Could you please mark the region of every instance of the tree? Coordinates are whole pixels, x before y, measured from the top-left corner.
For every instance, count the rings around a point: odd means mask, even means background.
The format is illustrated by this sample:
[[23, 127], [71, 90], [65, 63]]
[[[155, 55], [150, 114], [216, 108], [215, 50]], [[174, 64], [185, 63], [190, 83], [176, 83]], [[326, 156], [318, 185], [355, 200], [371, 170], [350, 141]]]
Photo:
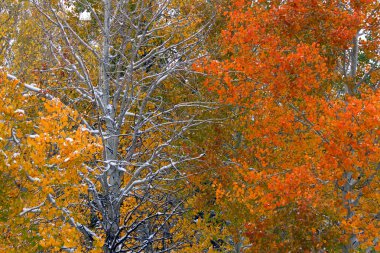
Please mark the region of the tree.
[[[22, 212], [38, 224], [41, 247], [52, 250], [81, 250], [102, 248], [104, 252], [121, 252], [125, 251], [144, 252], [163, 251], [182, 247], [183, 243], [175, 228], [179, 221], [178, 215], [184, 212], [183, 201], [176, 197], [180, 180], [184, 176], [181, 171], [193, 161], [203, 156], [202, 151], [193, 146], [184, 136], [187, 130], [208, 121], [201, 118], [202, 111], [211, 108], [198, 94], [190, 89], [176, 87], [190, 84], [186, 82], [191, 64], [202, 56], [200, 46], [209, 23], [192, 14], [195, 10], [182, 2], [170, 1], [106, 1], [101, 2], [84, 1], [60, 2], [53, 1], [45, 2], [35, 1], [30, 9], [46, 37], [44, 48], [51, 57], [44, 68], [46, 79], [38, 84], [55, 99], [46, 102], [40, 119], [36, 121], [33, 132], [26, 140], [29, 147], [24, 151], [29, 157], [29, 167], [24, 164], [24, 169], [35, 184], [31, 189], [39, 189]], [[80, 13], [85, 11], [91, 15], [91, 20], [77, 21]], [[50, 209], [44, 211], [42, 205], [49, 202]], [[187, 98], [175, 97], [180, 91]], [[73, 231], [78, 231], [67, 237]]]
[[296, 0], [282, 1], [217, 0], [216, 7], [207, 1], [153, 0], [16, 1], [5, 0], [0, 3], [0, 60], [5, 73], [0, 74], [0, 191], [0, 249], [6, 251], [59, 252], [276, 252], [379, 251], [379, 171], [380, 167], [379, 68], [379, 2], [373, 0], [337, 1]]
[[[286, 250], [309, 251], [345, 249], [349, 251], [358, 247], [366, 249], [377, 245], [378, 223], [376, 205], [378, 198], [376, 191], [378, 184], [378, 166], [379, 148], [377, 139], [379, 128], [377, 108], [378, 104], [378, 55], [374, 43], [378, 42], [378, 9], [376, 1], [357, 1], [353, 2], [337, 1], [234, 1], [232, 5], [224, 10], [228, 18], [226, 29], [222, 33], [223, 55], [216, 60], [210, 59], [204, 67], [213, 76], [206, 81], [207, 87], [216, 94], [223, 103], [233, 105], [240, 116], [240, 127], [234, 126], [240, 136], [241, 144], [234, 153], [224, 158], [224, 167], [230, 174], [227, 178], [215, 180], [217, 199], [221, 205], [240, 210], [233, 217], [244, 226], [240, 228], [251, 241], [251, 252]], [[368, 35], [368, 43], [358, 39], [363, 31]], [[198, 67], [203, 69], [201, 62]]]

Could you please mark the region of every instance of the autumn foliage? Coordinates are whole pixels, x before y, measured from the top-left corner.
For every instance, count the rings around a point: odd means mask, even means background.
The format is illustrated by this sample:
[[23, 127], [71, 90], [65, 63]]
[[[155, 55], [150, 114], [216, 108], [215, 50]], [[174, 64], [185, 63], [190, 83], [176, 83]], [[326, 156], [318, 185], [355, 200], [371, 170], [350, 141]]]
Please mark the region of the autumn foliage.
[[[221, 102], [235, 106], [240, 112], [238, 124], [244, 140], [236, 155], [230, 158], [234, 166], [222, 169], [230, 171], [229, 179], [216, 179], [216, 196], [220, 203], [229, 207], [237, 202], [240, 207], [247, 210], [247, 215], [240, 218], [245, 232], [252, 244], [251, 252], [277, 252], [319, 250], [324, 249], [335, 250], [378, 247], [375, 239], [379, 233], [378, 205], [379, 201], [379, 140], [380, 128], [378, 79], [360, 80], [371, 68], [370, 62], [378, 62], [378, 57], [365, 51], [378, 42], [378, 16], [378, 3], [374, 1], [356, 1], [352, 4], [340, 1], [311, 1], [235, 1], [232, 6], [223, 9], [228, 21], [221, 40], [222, 56], [219, 60], [210, 59], [204, 66], [205, 71], [213, 75], [205, 81], [208, 88], [218, 96]], [[363, 28], [370, 39], [358, 42], [361, 49], [361, 56], [365, 61], [353, 62], [353, 39]], [[347, 70], [341, 70], [343, 64], [350, 65]], [[351, 59], [343, 58], [351, 52]]]
[[[2, 171], [2, 181], [9, 185], [5, 190], [2, 201], [3, 220], [14, 220], [13, 224], [1, 222], [1, 228], [8, 250], [23, 248], [25, 244], [33, 251], [43, 248], [57, 251], [62, 247], [70, 247], [74, 245], [78, 245], [77, 241], [82, 239], [80, 234], [76, 232], [71, 223], [76, 222], [88, 222], [89, 216], [82, 204], [86, 201], [80, 193], [87, 190], [82, 178], [83, 174], [91, 173], [86, 166], [86, 162], [93, 161], [101, 150], [99, 143], [80, 122], [77, 113], [63, 104], [57, 99], [46, 99], [43, 94], [38, 98], [18, 81], [8, 81], [6, 75], [2, 74], [0, 78], [1, 106], [1, 123]], [[66, 216], [72, 213], [76, 213], [75, 220], [70, 220]], [[9, 206], [9, 196], [17, 201], [13, 204]], [[19, 233], [24, 234], [21, 238]]]
[[[288, 0], [221, 0], [214, 3], [172, 1], [174, 12], [158, 14], [163, 6], [142, 0], [126, 4], [138, 22], [121, 12], [123, 26], [110, 26], [111, 36], [101, 29], [92, 29], [99, 20], [94, 19], [87, 23], [77, 23], [77, 13], [55, 13], [53, 9], [29, 9], [29, 5], [12, 2], [0, 21], [19, 25], [20, 29], [5, 29], [0, 32], [0, 49], [7, 52], [0, 60], [9, 64], [0, 77], [0, 251], [11, 252], [246, 252], [380, 252], [380, 88], [380, 5], [378, 0]], [[73, 43], [65, 32], [54, 42], [65, 46], [48, 51], [40, 44], [36, 47], [25, 42], [29, 37], [36, 43], [57, 24], [53, 22], [26, 33], [28, 24], [43, 21], [38, 15], [44, 11], [64, 24], [62, 31], [75, 33]], [[88, 1], [97, 17], [103, 20], [102, 5]], [[18, 8], [31, 15], [25, 20], [11, 19]], [[23, 80], [37, 82], [34, 87], [7, 75], [18, 71]], [[31, 58], [20, 62], [23, 47]], [[155, 27], [143, 25], [150, 18]], [[149, 37], [146, 42], [134, 43], [145, 36]], [[100, 51], [109, 38], [115, 39]], [[86, 6], [78, 3], [77, 12]], [[9, 40], [11, 33], [19, 39]], [[138, 14], [138, 8], [147, 11]], [[207, 24], [209, 18], [216, 20]]]

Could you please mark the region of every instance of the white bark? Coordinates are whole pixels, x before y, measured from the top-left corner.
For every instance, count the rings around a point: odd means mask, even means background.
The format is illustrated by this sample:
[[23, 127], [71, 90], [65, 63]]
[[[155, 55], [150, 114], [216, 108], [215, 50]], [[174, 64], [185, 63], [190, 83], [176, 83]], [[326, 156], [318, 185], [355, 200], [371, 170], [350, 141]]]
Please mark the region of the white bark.
[[[203, 154], [186, 154], [177, 143], [186, 131], [208, 121], [197, 119], [195, 113], [200, 114], [202, 110], [212, 109], [212, 105], [199, 101], [183, 102], [172, 104], [163, 98], [162, 85], [170, 80], [173, 82], [179, 73], [185, 74], [190, 71], [191, 64], [202, 55], [199, 48], [204, 33], [209, 27], [209, 23], [187, 35], [183, 29], [192, 22], [190, 16], [180, 16], [167, 15], [175, 3], [170, 0], [153, 1], [139, 0], [133, 2], [121, 0], [104, 0], [100, 3], [102, 12], [88, 1], [81, 1], [82, 5], [91, 13], [94, 37], [80, 35], [77, 27], [73, 27], [62, 15], [58, 15], [59, 9], [65, 6], [54, 6], [34, 0], [35, 6], [49, 25], [50, 40], [49, 42], [52, 53], [68, 73], [75, 74], [70, 84], [82, 101], [95, 105], [95, 111], [86, 120], [92, 124], [97, 124], [97, 131], [90, 130], [102, 138], [104, 148], [103, 161], [88, 170], [99, 173], [94, 177], [82, 176], [88, 187], [91, 201], [88, 203], [91, 210], [101, 216], [101, 229], [94, 232], [90, 228], [73, 223], [87, 238], [95, 237], [97, 232], [105, 234], [104, 252], [120, 252], [124, 250], [136, 252], [152, 252], [154, 242], [160, 238], [168, 248], [175, 248], [175, 244], [169, 246], [170, 237], [167, 232], [170, 218], [183, 211], [182, 202], [175, 199], [159, 204], [164, 199], [170, 199], [170, 194], [162, 192], [165, 180], [180, 169], [181, 164], [199, 159]], [[137, 205], [126, 217], [122, 217], [120, 211], [124, 201], [131, 198], [136, 199]], [[99, 69], [94, 71], [94, 67], [87, 62], [88, 57], [93, 57]], [[140, 209], [149, 202], [152, 210]], [[124, 184], [122, 178], [130, 174], [130, 180]], [[99, 181], [101, 186], [97, 186], [95, 179]], [[97, 45], [101, 48], [96, 49], [91, 45]], [[166, 217], [160, 220], [158, 216]], [[96, 78], [93, 73], [98, 73]], [[84, 54], [90, 55], [86, 58]]]

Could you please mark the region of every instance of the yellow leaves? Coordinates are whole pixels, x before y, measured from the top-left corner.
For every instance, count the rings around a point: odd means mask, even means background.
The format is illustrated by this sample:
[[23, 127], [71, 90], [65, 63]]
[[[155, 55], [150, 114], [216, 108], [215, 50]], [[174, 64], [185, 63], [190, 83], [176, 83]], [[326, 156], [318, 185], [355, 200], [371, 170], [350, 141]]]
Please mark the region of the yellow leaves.
[[44, 248], [48, 248], [53, 247], [54, 250], [59, 250], [60, 243], [52, 237], [50, 236], [48, 237], [46, 238], [48, 239], [43, 239], [40, 241], [40, 245]]
[[[37, 122], [38, 127], [35, 130], [35, 134], [29, 136], [27, 140], [29, 146], [34, 147], [31, 151], [31, 157], [34, 163], [40, 166], [42, 166], [47, 163], [52, 165], [54, 164], [63, 168], [68, 168], [73, 165], [75, 167], [82, 162], [90, 158], [90, 154], [94, 154], [100, 152], [99, 145], [95, 145], [98, 141], [76, 121], [78, 121], [77, 114], [73, 111], [63, 106], [61, 102], [55, 100], [51, 101], [48, 101], [44, 104], [46, 111]], [[41, 156], [41, 154], [46, 154], [46, 156]], [[74, 127], [76, 123], [76, 130]]]
[[59, 250], [59, 246], [63, 245], [61, 244], [63, 243], [55, 239], [54, 234], [56, 233], [52, 233], [52, 229], [53, 225], [51, 224], [47, 224], [43, 226], [40, 226], [39, 229], [39, 234], [42, 238], [39, 243], [41, 247], [45, 248], [46, 249], [51, 248], [57, 251]]
[[61, 228], [61, 229], [60, 233], [66, 236], [63, 237], [63, 246], [67, 248], [76, 248], [79, 244], [80, 246], [80, 237], [81, 237], [80, 233], [77, 229], [73, 227], [69, 224], [68, 223], [64, 223]]
[[129, 197], [124, 200], [121, 206], [120, 211], [122, 217], [127, 217], [132, 210], [133, 212], [133, 209], [136, 205], [137, 203], [135, 198], [131, 197]]
[[94, 242], [94, 248], [89, 252], [94, 253], [102, 253], [103, 251], [102, 246], [103, 248], [104, 239], [100, 237], [98, 238], [96, 238]]
[[[39, 193], [41, 197], [46, 197], [49, 193], [54, 199], [54, 204], [50, 203], [51, 208], [43, 208], [41, 215], [50, 220], [53, 220], [63, 214], [55, 207], [75, 208], [69, 206], [79, 201], [80, 192], [85, 192], [81, 183], [81, 178], [78, 173], [89, 173], [85, 168], [84, 163], [93, 159], [93, 155], [101, 151], [101, 149], [97, 139], [93, 136], [79, 123], [78, 114], [66, 107], [59, 100], [54, 100], [45, 102], [41, 117], [35, 121], [34, 135], [29, 135], [27, 139], [29, 156], [31, 164], [29, 174], [40, 179], [39, 186], [41, 187]], [[62, 230], [56, 225], [51, 228], [54, 235], [55, 241], [48, 237], [41, 240], [41, 246], [49, 248], [55, 248], [60, 245], [67, 247], [73, 247], [81, 244], [78, 240], [80, 237], [78, 233], [74, 236], [61, 237], [58, 231]], [[73, 228], [69, 227], [65, 225], [61, 232], [68, 231], [63, 234], [75, 234]], [[75, 215], [79, 220], [84, 219], [79, 212]]]
[[179, 224], [183, 229], [182, 233], [188, 236], [187, 237], [191, 238], [193, 242], [191, 247], [187, 247], [179, 251], [184, 253], [201, 252], [205, 251], [210, 252], [219, 252], [214, 247], [212, 242], [220, 244], [221, 248], [227, 251], [232, 249], [232, 245], [219, 242], [225, 242], [232, 239], [229, 237], [229, 233], [228, 228], [222, 226], [216, 221], [216, 217], [210, 218], [208, 214], [204, 213], [202, 216], [197, 216], [196, 220], [183, 220], [184, 224]]
[[75, 210], [73, 215], [76, 221], [86, 222], [86, 212], [80, 210], [77, 203], [83, 201], [80, 197], [82, 193], [87, 192], [80, 175], [90, 174], [85, 165], [96, 157], [102, 150], [99, 139], [91, 134], [80, 122], [79, 114], [66, 106], [57, 99], [43, 101], [33, 96], [23, 96], [24, 88], [16, 81], [8, 81], [5, 75], [0, 72], [0, 174], [16, 185], [12, 186], [17, 191], [7, 191], [7, 197], [21, 198], [17, 207], [13, 204], [9, 204], [10, 208], [6, 217], [2, 217], [0, 212], [1, 219], [10, 217], [10, 215], [17, 215], [25, 208], [40, 206], [37, 211], [28, 213], [11, 225], [9, 225], [10, 233], [19, 233], [11, 237], [20, 236], [19, 230], [29, 231], [29, 219], [38, 217], [37, 221], [43, 225], [38, 226], [38, 234], [31, 230], [30, 237], [38, 236], [42, 237], [38, 245], [53, 252], [59, 252], [62, 246], [76, 248], [80, 243], [81, 237], [79, 232], [65, 221], [65, 214], [61, 208], [65, 208], [70, 212]]
[[41, 224], [38, 228], [38, 233], [41, 238], [39, 244], [42, 247], [47, 250], [52, 250], [55, 252], [59, 252], [62, 247], [74, 249], [79, 249], [81, 244], [81, 233], [75, 228], [61, 217], [60, 219], [56, 219], [60, 214], [58, 210], [53, 208], [49, 208], [48, 213], [45, 214], [51, 221], [44, 224]]

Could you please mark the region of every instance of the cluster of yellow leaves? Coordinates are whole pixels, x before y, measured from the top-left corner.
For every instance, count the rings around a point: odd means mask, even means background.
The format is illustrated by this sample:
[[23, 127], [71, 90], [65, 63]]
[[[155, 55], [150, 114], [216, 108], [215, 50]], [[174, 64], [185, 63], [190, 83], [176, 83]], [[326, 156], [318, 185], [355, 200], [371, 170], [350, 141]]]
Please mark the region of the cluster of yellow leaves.
[[28, 98], [22, 95], [23, 87], [16, 81], [8, 81], [4, 74], [0, 74], [0, 169], [0, 180], [1, 184], [0, 205], [0, 251], [7, 251], [11, 252], [21, 250], [29, 247], [32, 248], [36, 246], [38, 237], [27, 231], [36, 231], [36, 227], [28, 223], [29, 219], [17, 215], [22, 211], [25, 199], [29, 197], [29, 194], [25, 192], [26, 179], [20, 168], [16, 164], [15, 159], [20, 156], [21, 151], [18, 144], [21, 132], [26, 133], [31, 129], [31, 123], [27, 121], [25, 116], [28, 102], [34, 103], [33, 98]]
[[[20, 203], [12, 208], [8, 215], [13, 216], [20, 216], [16, 219], [30, 219], [35, 228], [30, 234], [41, 239], [40, 243], [33, 246], [59, 251], [61, 247], [75, 248], [80, 245], [81, 237], [79, 232], [72, 226], [71, 217], [77, 222], [88, 223], [87, 211], [84, 207], [84, 197], [87, 191], [84, 177], [94, 177], [88, 169], [89, 163], [95, 164], [96, 156], [101, 153], [102, 149], [97, 138], [93, 136], [85, 126], [80, 124], [79, 114], [63, 104], [57, 99], [48, 100], [35, 97], [39, 94], [32, 94], [17, 81], [8, 81], [3, 73], [0, 79], [1, 102], [0, 107], [1, 152], [5, 158], [1, 170], [3, 176], [15, 181], [13, 188], [8, 189], [14, 193], [14, 198], [20, 198]], [[17, 224], [3, 223], [11, 231], [15, 230], [12, 226]], [[28, 222], [23, 229], [28, 232]], [[26, 208], [35, 208], [29, 213]], [[24, 213], [22, 217], [17, 214]]]

